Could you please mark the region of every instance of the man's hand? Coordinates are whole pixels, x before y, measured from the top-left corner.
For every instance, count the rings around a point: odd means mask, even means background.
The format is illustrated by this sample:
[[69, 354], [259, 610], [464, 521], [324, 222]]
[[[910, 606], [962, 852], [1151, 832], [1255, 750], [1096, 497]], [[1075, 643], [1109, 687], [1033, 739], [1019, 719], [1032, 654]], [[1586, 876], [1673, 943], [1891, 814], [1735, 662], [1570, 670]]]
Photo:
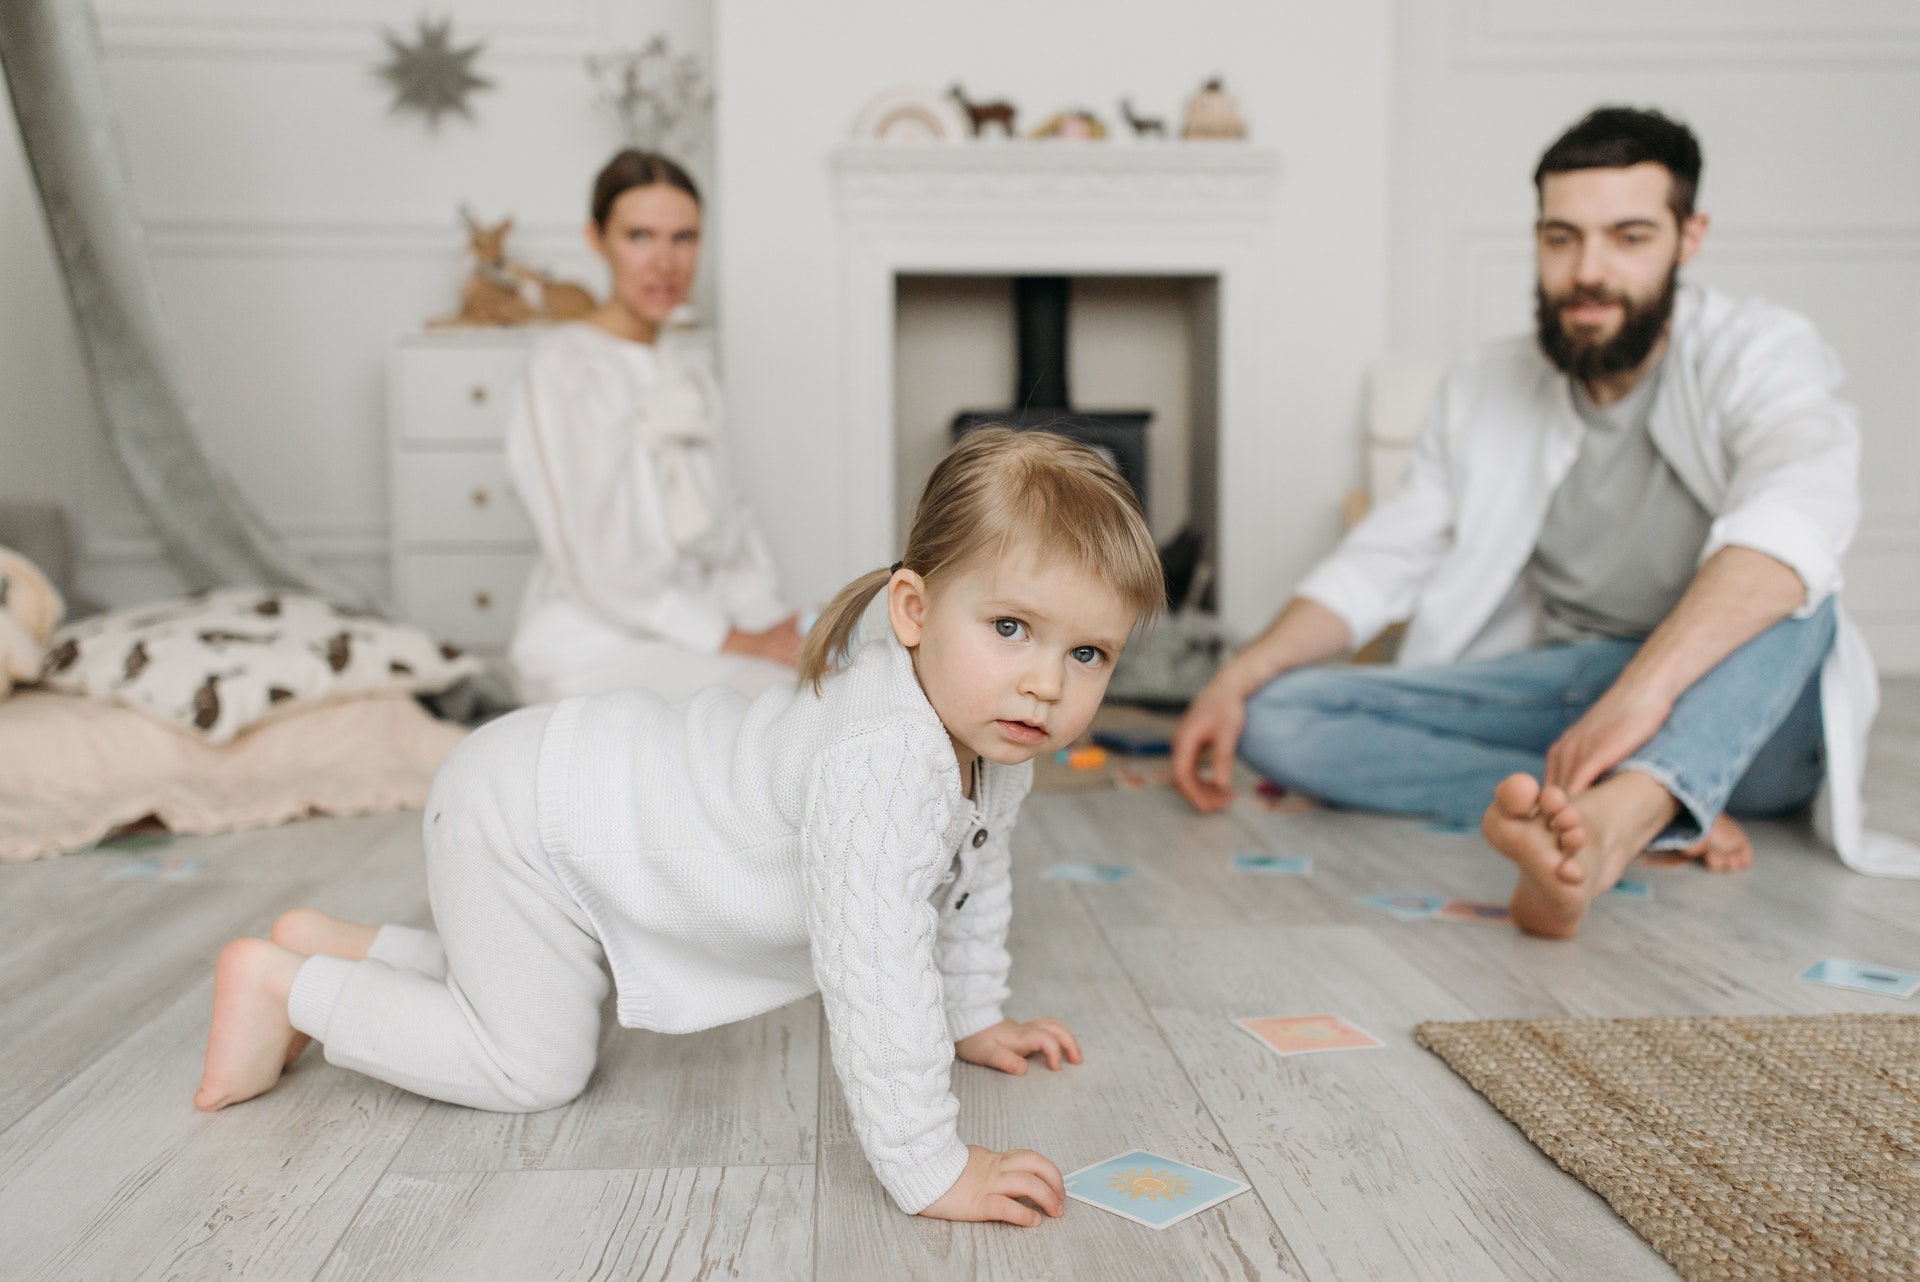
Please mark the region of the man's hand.
[[1024, 1075], [1028, 1070], [1027, 1057], [1036, 1053], [1044, 1055], [1049, 1068], [1058, 1072], [1063, 1058], [1074, 1064], [1082, 1063], [1082, 1055], [1075, 1036], [1058, 1019], [1042, 1018], [1025, 1024], [1006, 1020], [958, 1041], [955, 1050], [960, 1059], [1015, 1075]]
[[[1205, 813], [1227, 809], [1235, 797], [1232, 778], [1237, 746], [1246, 723], [1246, 699], [1218, 676], [1192, 702], [1175, 731], [1170, 749], [1174, 784], [1193, 806]], [[1200, 773], [1203, 756], [1207, 761], [1207, 777]]]
[[1656, 735], [1672, 712], [1672, 700], [1657, 691], [1622, 678], [1548, 749], [1545, 784], [1562, 788], [1570, 796], [1577, 796]]
[[956, 1221], [1002, 1221], [1030, 1228], [1041, 1224], [1041, 1212], [1015, 1199], [1028, 1198], [1050, 1217], [1061, 1217], [1065, 1208], [1064, 1180], [1056, 1165], [1039, 1153], [1021, 1148], [998, 1153], [977, 1145], [968, 1145], [968, 1162], [958, 1180], [937, 1200], [917, 1213], [923, 1217]]
[[788, 667], [797, 667], [803, 640], [798, 628], [798, 615], [791, 615], [762, 632], [745, 632], [731, 628], [722, 646], [723, 652], [764, 659]]

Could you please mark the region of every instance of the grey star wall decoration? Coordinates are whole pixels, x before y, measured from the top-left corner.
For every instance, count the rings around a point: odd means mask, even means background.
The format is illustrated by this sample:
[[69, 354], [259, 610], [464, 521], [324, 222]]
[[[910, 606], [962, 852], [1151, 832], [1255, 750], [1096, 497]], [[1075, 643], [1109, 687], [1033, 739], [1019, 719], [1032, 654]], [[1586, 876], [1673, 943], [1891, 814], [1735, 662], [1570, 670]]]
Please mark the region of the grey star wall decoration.
[[443, 115], [455, 113], [472, 119], [469, 98], [474, 91], [491, 88], [493, 82], [473, 73], [472, 64], [485, 48], [484, 40], [460, 49], [453, 46], [450, 17], [437, 22], [423, 15], [418, 20], [417, 40], [411, 44], [390, 30], [382, 32], [390, 53], [389, 60], [374, 69], [391, 87], [395, 96], [389, 110], [394, 114], [414, 112], [424, 116], [431, 128], [437, 128]]

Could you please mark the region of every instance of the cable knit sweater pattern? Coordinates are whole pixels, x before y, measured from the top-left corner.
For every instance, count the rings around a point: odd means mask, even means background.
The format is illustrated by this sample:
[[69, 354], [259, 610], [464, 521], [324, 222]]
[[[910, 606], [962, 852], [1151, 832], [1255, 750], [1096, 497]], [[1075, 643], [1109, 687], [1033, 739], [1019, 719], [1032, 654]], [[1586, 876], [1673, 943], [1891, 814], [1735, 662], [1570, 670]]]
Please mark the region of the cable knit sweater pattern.
[[622, 1025], [684, 1033], [752, 1016], [819, 990], [826, 1008], [831, 1056], [859, 1139], [880, 1180], [904, 1211], [918, 1212], [952, 1185], [966, 1164], [949, 1083], [954, 1041], [1001, 1021], [1010, 964], [1005, 942], [1011, 912], [1010, 831], [1031, 782], [1031, 766], [983, 765], [971, 802], [964, 795], [951, 741], [919, 686], [905, 648], [883, 627], [817, 695], [783, 686], [752, 700], [716, 687], [675, 706], [637, 690], [570, 700], [557, 705], [540, 748], [537, 785], [542, 845], [607, 950]]

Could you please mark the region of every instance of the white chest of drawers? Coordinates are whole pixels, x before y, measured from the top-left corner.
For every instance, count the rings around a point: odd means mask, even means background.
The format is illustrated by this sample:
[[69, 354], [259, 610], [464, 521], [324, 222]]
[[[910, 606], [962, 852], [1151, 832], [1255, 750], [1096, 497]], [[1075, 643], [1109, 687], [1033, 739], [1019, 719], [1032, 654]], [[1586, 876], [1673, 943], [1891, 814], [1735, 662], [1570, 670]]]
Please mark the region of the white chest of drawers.
[[391, 352], [388, 372], [391, 583], [397, 616], [483, 656], [502, 654], [510, 638], [523, 588], [538, 554], [534, 535], [507, 482], [504, 447], [510, 393], [521, 380], [537, 330], [423, 332], [402, 337]]

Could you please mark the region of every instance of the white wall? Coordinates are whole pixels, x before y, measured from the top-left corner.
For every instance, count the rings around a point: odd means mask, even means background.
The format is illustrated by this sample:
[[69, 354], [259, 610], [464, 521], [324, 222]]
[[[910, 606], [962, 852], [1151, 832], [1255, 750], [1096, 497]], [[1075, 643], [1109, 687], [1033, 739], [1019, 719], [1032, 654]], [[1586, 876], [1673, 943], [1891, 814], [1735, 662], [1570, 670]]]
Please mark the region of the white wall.
[[1714, 223], [1693, 277], [1731, 292], [1762, 294], [1809, 314], [1842, 360], [1863, 419], [1865, 520], [1847, 567], [1846, 600], [1885, 668], [1920, 672], [1920, 370], [1920, 165], [1920, 6], [1841, 0], [1820, 4], [1709, 0], [1617, 0], [1605, 6], [1542, 5], [1532, 0], [1402, 0], [1396, 8], [1391, 333], [1400, 350], [1445, 355], [1531, 325], [1533, 168], [1541, 151], [1564, 127], [1603, 101], [1655, 106], [1688, 121], [1702, 140], [1705, 165], [1699, 203]]
[[[107, 73], [159, 282], [211, 454], [296, 547], [379, 592], [386, 587], [386, 523], [383, 360], [393, 336], [456, 308], [465, 239], [455, 208], [469, 200], [484, 219], [516, 215], [512, 252], [602, 288], [603, 280], [580, 238], [592, 175], [619, 140], [614, 125], [595, 110], [585, 55], [639, 45], [656, 29], [710, 63], [710, 18], [703, 0], [451, 0], [428, 11], [453, 18], [456, 43], [488, 42], [474, 69], [496, 85], [473, 96], [475, 121], [449, 117], [435, 134], [418, 118], [388, 116], [389, 91], [371, 69], [386, 58], [383, 27], [412, 35], [417, 8], [378, 0], [99, 0]], [[115, 604], [147, 599], [177, 587], [103, 442], [39, 209], [5, 99], [0, 105], [0, 415], [0, 496], [44, 496], [63, 503], [79, 524], [82, 588]]]
[[1265, 405], [1274, 431], [1287, 434], [1295, 465], [1274, 480], [1273, 545], [1285, 549], [1270, 603], [1247, 603], [1249, 629], [1278, 604], [1287, 587], [1336, 537], [1340, 494], [1359, 477], [1357, 429], [1361, 373], [1385, 341], [1390, 23], [1385, 0], [1338, 5], [1212, 0], [1180, 6], [1076, 0], [1042, 5], [1000, 0], [911, 5], [862, 0], [796, 5], [773, 0], [718, 0], [715, 40], [722, 90], [719, 112], [722, 254], [721, 340], [744, 479], [765, 512], [785, 574], [799, 596], [825, 594], [870, 565], [843, 564], [836, 511], [886, 498], [846, 493], [835, 474], [831, 442], [843, 399], [828, 159], [872, 94], [898, 84], [942, 88], [959, 78], [976, 98], [1010, 98], [1029, 127], [1060, 108], [1081, 104], [1111, 118], [1123, 93], [1143, 112], [1177, 121], [1184, 99], [1208, 76], [1223, 74], [1251, 120], [1255, 141], [1278, 152], [1281, 169]]

